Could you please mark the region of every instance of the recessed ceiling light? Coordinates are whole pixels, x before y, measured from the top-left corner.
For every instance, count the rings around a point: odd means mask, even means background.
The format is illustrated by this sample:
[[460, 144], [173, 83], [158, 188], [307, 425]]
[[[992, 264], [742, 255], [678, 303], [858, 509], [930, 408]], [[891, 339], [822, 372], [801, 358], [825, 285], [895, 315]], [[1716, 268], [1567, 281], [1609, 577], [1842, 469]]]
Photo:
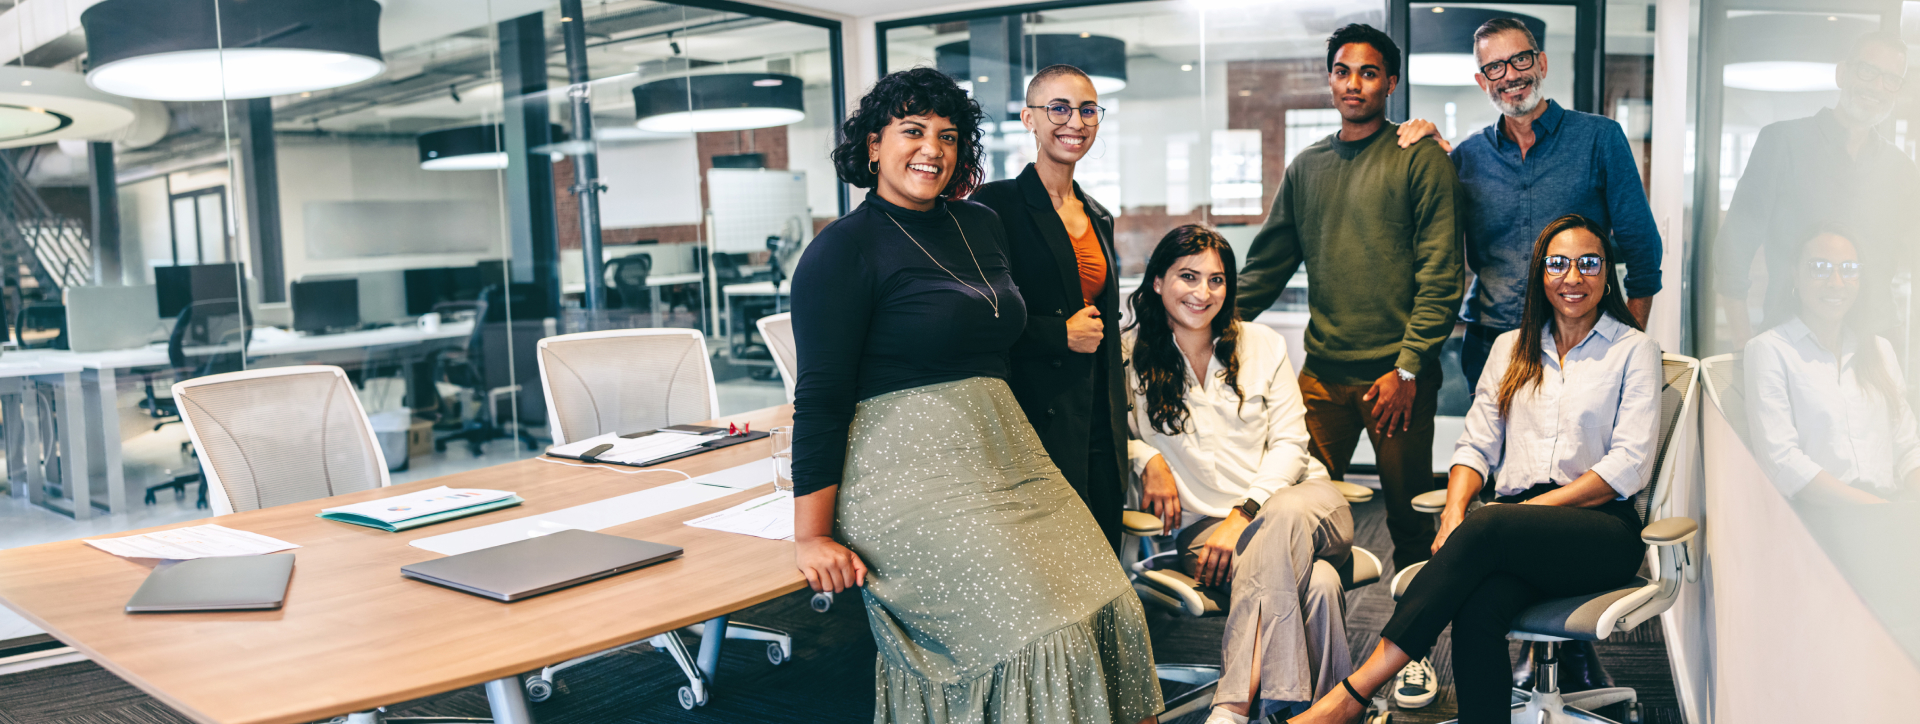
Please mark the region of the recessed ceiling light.
[[1243, 89], [1238, 92], [1238, 96], [1245, 97], [1249, 97], [1252, 95], [1252, 91], [1247, 89]]
[[1087, 32], [1083, 32], [1079, 34], [1079, 38], [1090, 38], [1092, 33]]
[[977, 82], [982, 83], [986, 83], [990, 81], [989, 76], [982, 75], [977, 78]]
[[1193, 67], [1191, 64], [1183, 64], [1179, 67], [1181, 71], [1191, 71]]
[[1431, 12], [1437, 13], [1441, 13], [1445, 12], [1445, 7], [1434, 7]]
[[33, 82], [30, 80], [22, 80], [20, 84], [22, 86], [32, 86]]

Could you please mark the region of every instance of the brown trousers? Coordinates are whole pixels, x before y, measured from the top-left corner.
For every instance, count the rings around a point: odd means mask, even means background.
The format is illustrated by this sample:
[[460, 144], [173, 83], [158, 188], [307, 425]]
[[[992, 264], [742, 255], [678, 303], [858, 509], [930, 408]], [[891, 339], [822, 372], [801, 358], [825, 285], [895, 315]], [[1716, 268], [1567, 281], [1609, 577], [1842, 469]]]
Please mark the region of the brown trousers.
[[1394, 432], [1390, 437], [1376, 430], [1372, 401], [1362, 399], [1372, 385], [1350, 385], [1327, 383], [1304, 373], [1298, 377], [1306, 408], [1306, 422], [1311, 439], [1311, 454], [1327, 468], [1332, 480], [1344, 480], [1362, 429], [1367, 432], [1378, 466], [1389, 531], [1394, 547], [1392, 558], [1397, 570], [1428, 559], [1435, 532], [1432, 516], [1412, 510], [1411, 498], [1434, 489], [1432, 450], [1440, 375], [1437, 368], [1419, 376], [1408, 430]]

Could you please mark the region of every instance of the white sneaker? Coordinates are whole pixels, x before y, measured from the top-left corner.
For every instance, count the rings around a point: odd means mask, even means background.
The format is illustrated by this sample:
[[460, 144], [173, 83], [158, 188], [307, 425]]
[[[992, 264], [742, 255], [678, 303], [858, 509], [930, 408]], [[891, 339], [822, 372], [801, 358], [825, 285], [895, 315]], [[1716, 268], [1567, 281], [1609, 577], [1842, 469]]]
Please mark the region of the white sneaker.
[[1417, 709], [1429, 705], [1437, 696], [1436, 675], [1429, 659], [1421, 659], [1410, 662], [1396, 676], [1393, 682], [1394, 702], [1400, 709]]
[[1203, 724], [1247, 724], [1248, 716], [1235, 714], [1222, 707], [1217, 706], [1212, 708], [1208, 717]]

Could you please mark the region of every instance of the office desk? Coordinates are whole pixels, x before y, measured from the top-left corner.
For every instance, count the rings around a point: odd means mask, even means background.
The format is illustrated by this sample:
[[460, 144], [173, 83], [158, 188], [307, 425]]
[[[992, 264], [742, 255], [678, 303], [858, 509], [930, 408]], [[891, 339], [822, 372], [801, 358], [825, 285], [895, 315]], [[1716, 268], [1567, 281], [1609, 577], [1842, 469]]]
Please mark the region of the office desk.
[[[646, 278], [651, 296], [651, 326], [658, 329], [662, 324], [662, 305], [661, 288], [685, 284], [695, 284], [700, 286], [700, 298], [705, 299], [705, 276], [700, 271], [674, 274], [651, 275]], [[563, 286], [563, 294], [583, 294], [585, 290], [585, 283], [571, 283]]]
[[[92, 352], [75, 352], [59, 350], [31, 350], [7, 353], [5, 360], [75, 366], [79, 369], [79, 389], [73, 407], [88, 410], [84, 423], [70, 428], [84, 431], [84, 450], [87, 454], [86, 464], [79, 467], [105, 489], [108, 512], [122, 513], [142, 499], [128, 492], [121, 453], [121, 422], [117, 377], [122, 370], [167, 368], [170, 364], [164, 343], [129, 349]], [[327, 335], [311, 335], [265, 340], [248, 345], [249, 366], [280, 366], [292, 364], [330, 364], [353, 366], [365, 360], [368, 349], [406, 350], [411, 358], [422, 358], [433, 349], [462, 345], [472, 332], [473, 322], [446, 323], [431, 333], [414, 324]], [[191, 356], [238, 350], [237, 345], [186, 349]], [[85, 519], [91, 511], [77, 507], [74, 516]], [[169, 386], [170, 381], [156, 381], [156, 387]]]
[[[518, 675], [526, 671], [707, 621], [803, 588], [806, 581], [794, 567], [791, 543], [690, 527], [683, 522], [770, 492], [771, 484], [602, 531], [680, 546], [686, 554], [679, 559], [508, 605], [401, 577], [399, 567], [439, 556], [408, 545], [409, 541], [600, 500], [681, 479], [671, 474], [633, 475], [526, 460], [421, 482], [214, 518], [211, 522], [296, 543], [296, 563], [285, 607], [278, 611], [129, 615], [121, 610], [150, 569], [72, 540], [0, 551], [0, 603], [182, 714], [204, 724], [288, 724], [310, 722], [485, 682], [497, 723], [531, 723]], [[521, 506], [393, 534], [316, 518], [319, 509], [425, 489], [439, 485], [510, 490], [527, 499]], [[770, 442], [760, 439], [667, 464], [696, 476], [770, 456]], [[761, 429], [791, 423], [791, 407], [781, 406], [733, 417]], [[201, 520], [139, 532], [210, 522]]]
[[[0, 360], [0, 415], [4, 415], [8, 471], [7, 487], [12, 495], [26, 494], [30, 502], [84, 519], [92, 514], [91, 478], [88, 472], [88, 428], [81, 399], [81, 367], [73, 364], [21, 356], [17, 351]], [[40, 383], [50, 384], [54, 388], [56, 420], [59, 434], [61, 488], [66, 499], [71, 502], [71, 511], [47, 497], [43, 466], [54, 458], [43, 455], [37, 402], [34, 386]]]

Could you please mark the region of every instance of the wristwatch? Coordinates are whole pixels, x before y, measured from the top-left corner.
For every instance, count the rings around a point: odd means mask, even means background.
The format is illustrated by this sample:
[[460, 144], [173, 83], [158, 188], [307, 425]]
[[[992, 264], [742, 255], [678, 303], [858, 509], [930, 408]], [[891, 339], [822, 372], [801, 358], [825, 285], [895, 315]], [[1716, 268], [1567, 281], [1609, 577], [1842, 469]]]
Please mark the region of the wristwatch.
[[1416, 375], [1404, 369], [1396, 367], [1395, 370], [1400, 380], [1404, 382], [1410, 382], [1416, 380]]
[[1244, 514], [1249, 521], [1256, 520], [1261, 507], [1261, 503], [1251, 498], [1248, 498], [1235, 508]]

